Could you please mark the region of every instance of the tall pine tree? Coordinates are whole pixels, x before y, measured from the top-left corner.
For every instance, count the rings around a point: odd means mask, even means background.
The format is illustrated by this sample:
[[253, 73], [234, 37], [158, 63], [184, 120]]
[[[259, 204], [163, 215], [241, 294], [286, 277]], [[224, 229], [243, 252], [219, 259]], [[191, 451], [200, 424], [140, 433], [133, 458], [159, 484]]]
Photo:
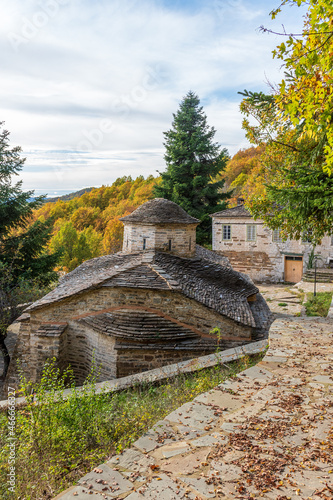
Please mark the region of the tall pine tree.
[[174, 119], [170, 130], [164, 133], [166, 140], [164, 144], [166, 149], [165, 159], [167, 166], [167, 170], [161, 174], [162, 179], [160, 184], [156, 187], [154, 192], [155, 196], [166, 198], [178, 204], [191, 215], [201, 220], [197, 233], [197, 242], [203, 244], [209, 244], [211, 240], [211, 219], [208, 215], [227, 207], [225, 200], [229, 197], [229, 193], [221, 193], [225, 180], [216, 181], [216, 176], [223, 171], [229, 158], [228, 152], [217, 143], [213, 141], [216, 131], [213, 127], [207, 126], [207, 118], [203, 111], [198, 96], [191, 91], [183, 99], [176, 114], [173, 114]]
[[44, 222], [38, 221], [27, 227], [28, 220], [34, 209], [40, 206], [45, 197], [39, 197], [31, 200], [34, 191], [22, 192], [22, 182], [12, 183], [12, 176], [17, 175], [22, 168], [25, 160], [20, 157], [20, 147], [9, 148], [9, 132], [3, 128], [3, 122], [0, 122], [0, 350], [3, 354], [5, 363], [4, 376], [9, 363], [8, 351], [4, 342], [7, 328], [20, 312], [18, 305], [20, 303], [19, 292], [23, 286], [29, 286], [32, 281], [38, 279], [39, 283], [44, 285], [57, 278], [57, 274], [53, 271], [60, 254], [49, 254], [43, 249], [51, 236], [52, 227], [49, 221]]
[[45, 197], [41, 196], [32, 199], [33, 191], [22, 192], [22, 181], [12, 184], [12, 176], [17, 175], [22, 168], [25, 160], [20, 157], [21, 147], [9, 148], [9, 132], [3, 129], [3, 122], [0, 122], [0, 263], [11, 266], [11, 273], [15, 281], [21, 278], [25, 279], [38, 278], [44, 285], [57, 278], [57, 274], [53, 270], [59, 256], [55, 254], [47, 254], [44, 249], [51, 235], [52, 228], [50, 221], [37, 221], [28, 227], [26, 226], [33, 211], [41, 205]]

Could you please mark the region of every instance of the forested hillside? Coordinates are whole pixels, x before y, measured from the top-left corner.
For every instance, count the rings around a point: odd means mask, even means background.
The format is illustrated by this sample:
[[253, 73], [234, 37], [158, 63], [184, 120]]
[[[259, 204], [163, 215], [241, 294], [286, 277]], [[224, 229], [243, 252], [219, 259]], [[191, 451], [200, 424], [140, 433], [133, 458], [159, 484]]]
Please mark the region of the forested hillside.
[[[161, 183], [161, 178], [150, 176], [146, 179], [141, 175], [134, 180], [128, 175], [118, 179], [110, 186], [103, 186], [99, 188], [93, 188], [81, 195], [67, 201], [60, 199], [56, 201], [47, 201], [42, 207], [35, 211], [31, 222], [51, 220], [53, 228], [52, 237], [49, 242], [47, 250], [51, 252], [62, 251], [62, 255], [58, 269], [69, 272], [86, 260], [103, 255], [120, 251], [122, 247], [123, 231], [123, 225], [118, 219], [130, 213], [137, 207], [156, 196], [153, 188]], [[217, 180], [222, 179], [225, 183], [221, 197], [225, 196], [224, 192], [233, 191], [229, 206], [235, 205], [238, 196], [243, 196], [247, 201], [251, 201], [252, 196], [264, 190], [264, 170], [260, 161], [264, 146], [239, 150], [228, 162], [224, 170], [219, 175]]]
[[261, 157], [265, 149], [264, 146], [257, 146], [239, 150], [228, 162], [224, 171], [220, 175], [225, 182], [223, 191], [227, 191], [232, 190], [232, 196], [229, 202], [230, 207], [236, 205], [238, 197], [243, 197], [246, 201], [250, 201], [254, 195], [259, 195], [263, 193], [265, 189], [265, 172], [261, 161]]
[[[60, 199], [56, 201], [47, 201], [42, 207], [35, 211], [31, 222], [51, 220], [53, 227], [53, 234], [47, 249], [52, 252], [62, 250], [62, 255], [58, 269], [69, 272], [86, 260], [99, 256], [120, 251], [122, 247], [123, 225], [118, 219], [130, 213], [136, 208], [150, 199], [154, 198], [154, 187], [160, 184], [162, 178], [150, 176], [146, 179], [141, 175], [134, 180], [128, 175], [118, 179], [110, 186], [103, 186], [99, 188], [94, 188], [83, 194], [67, 201]], [[233, 189], [233, 198], [229, 201], [230, 206], [236, 205], [237, 196], [243, 196], [248, 202], [254, 194], [263, 190], [264, 174], [260, 160], [264, 147], [260, 146], [238, 151], [228, 163], [225, 169], [218, 177], [225, 181], [224, 192]], [[225, 196], [221, 191], [221, 198]]]
[[119, 220], [119, 218], [130, 213], [141, 204], [154, 197], [152, 193], [154, 187], [160, 180], [150, 175], [146, 180], [142, 175], [134, 180], [130, 177], [125, 176], [116, 180], [111, 186], [102, 186], [69, 201], [60, 200], [46, 203], [40, 208], [34, 212], [33, 221], [51, 219], [53, 226], [53, 235], [48, 245], [50, 251], [62, 250], [62, 256], [60, 262], [60, 270], [71, 271], [85, 260], [102, 255], [119, 251], [122, 247], [123, 225]]

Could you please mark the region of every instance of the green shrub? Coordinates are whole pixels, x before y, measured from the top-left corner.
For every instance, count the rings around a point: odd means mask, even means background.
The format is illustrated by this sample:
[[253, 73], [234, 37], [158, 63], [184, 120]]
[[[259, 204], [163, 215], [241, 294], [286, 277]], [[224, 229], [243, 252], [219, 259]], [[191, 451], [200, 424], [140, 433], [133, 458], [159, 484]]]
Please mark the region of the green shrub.
[[[16, 492], [14, 497], [8, 490], [7, 478], [10, 437], [6, 410], [0, 413], [0, 498], [5, 500], [15, 498], [22, 500], [50, 499], [68, 487], [93, 468], [128, 446], [159, 420], [184, 403], [193, 399], [200, 393], [208, 391], [228, 378], [256, 363], [262, 358], [263, 354], [250, 357], [246, 356], [237, 361], [227, 365], [219, 364], [214, 367], [189, 374], [181, 374], [174, 378], [158, 383], [139, 384], [133, 388], [116, 393], [96, 393], [94, 381], [96, 377], [94, 370], [84, 385], [83, 392], [75, 389], [72, 371], [68, 368], [61, 376], [53, 360], [46, 364], [40, 383], [33, 386], [22, 376], [20, 388], [26, 398], [26, 404], [16, 408]], [[73, 387], [69, 394], [63, 393], [67, 386]]]
[[318, 292], [315, 297], [313, 293], [308, 294], [307, 298], [307, 302], [305, 303], [306, 313], [307, 316], [319, 316], [326, 317], [332, 300], [332, 292]]

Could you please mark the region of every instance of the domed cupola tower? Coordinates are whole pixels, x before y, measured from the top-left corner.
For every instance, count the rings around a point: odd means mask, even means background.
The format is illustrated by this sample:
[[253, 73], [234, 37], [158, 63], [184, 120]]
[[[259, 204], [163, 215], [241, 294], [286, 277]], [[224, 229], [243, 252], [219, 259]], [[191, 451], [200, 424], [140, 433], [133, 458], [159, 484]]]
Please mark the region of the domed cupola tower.
[[129, 215], [119, 219], [124, 223], [123, 253], [131, 253], [139, 251], [154, 251], [165, 252], [182, 257], [190, 258], [195, 256], [196, 236], [196, 227], [201, 221], [191, 216], [175, 203], [162, 198], [156, 198], [145, 203], [139, 207]]

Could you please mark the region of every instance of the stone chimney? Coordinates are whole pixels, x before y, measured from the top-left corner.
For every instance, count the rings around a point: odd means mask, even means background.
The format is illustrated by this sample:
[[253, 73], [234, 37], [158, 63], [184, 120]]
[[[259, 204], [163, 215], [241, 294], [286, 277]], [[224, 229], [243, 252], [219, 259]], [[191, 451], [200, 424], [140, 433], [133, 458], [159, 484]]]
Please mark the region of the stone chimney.
[[237, 200], [237, 206], [243, 205], [245, 200], [244, 199], [243, 197], [238, 197]]

